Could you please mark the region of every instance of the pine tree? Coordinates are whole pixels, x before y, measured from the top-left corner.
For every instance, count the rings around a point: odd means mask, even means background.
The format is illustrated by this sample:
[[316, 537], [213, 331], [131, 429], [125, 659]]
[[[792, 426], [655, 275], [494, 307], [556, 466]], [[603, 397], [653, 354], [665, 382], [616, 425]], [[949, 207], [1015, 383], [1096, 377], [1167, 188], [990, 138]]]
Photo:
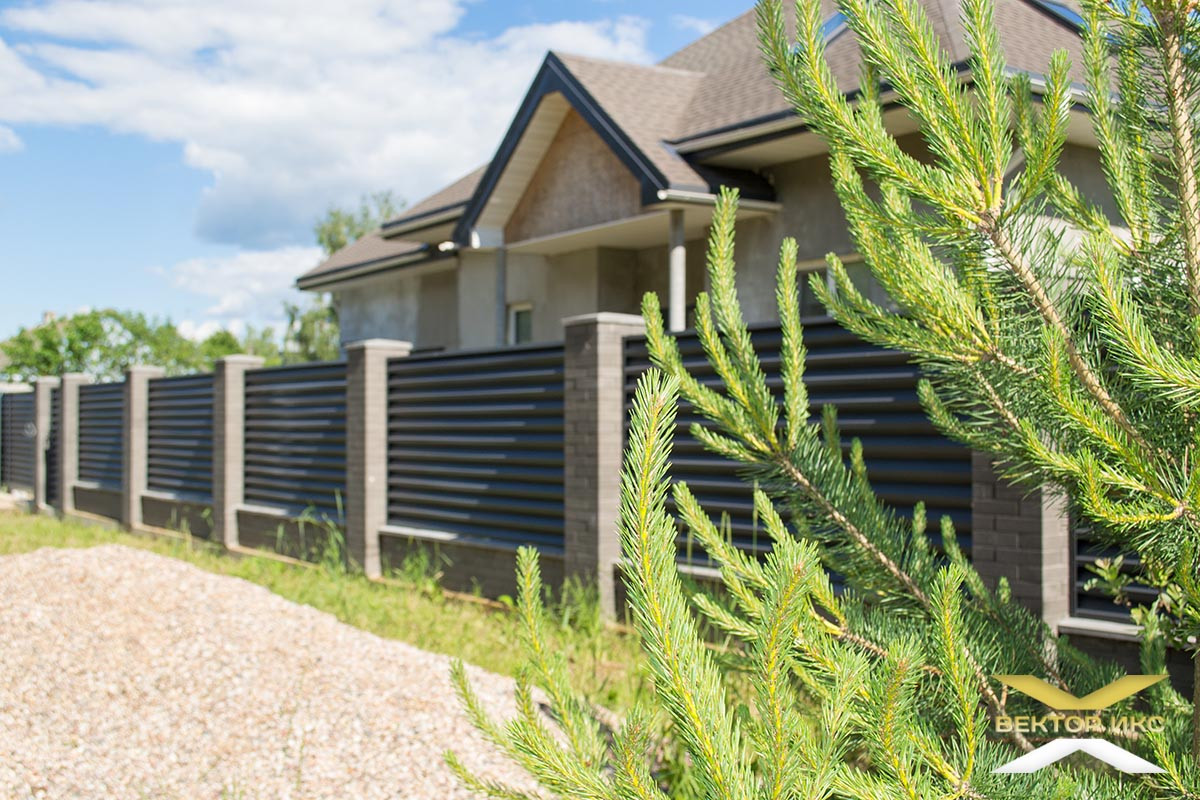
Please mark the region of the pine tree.
[[[644, 303], [653, 369], [639, 383], [622, 480], [620, 527], [631, 613], [655, 678], [655, 701], [610, 730], [568, 684], [561, 660], [543, 644], [536, 554], [522, 550], [518, 573], [529, 668], [518, 680], [518, 717], [503, 726], [488, 719], [459, 669], [455, 682], [477, 726], [557, 797], [665, 798], [645, 755], [659, 719], [668, 718], [710, 798], [1200, 798], [1200, 766], [1185, 754], [1193, 740], [1193, 705], [1163, 682], [1141, 695], [1166, 728], [1134, 736], [1106, 735], [1164, 768], [1161, 774], [1122, 776], [1074, 759], [1025, 777], [991, 771], [1037, 743], [992, 725], [1004, 716], [1040, 712], [1035, 702], [1005, 691], [994, 675], [1029, 672], [1077, 696], [1107, 684], [1123, 671], [1077, 652], [1011, 598], [1004, 584], [991, 591], [961, 551], [948, 518], [931, 540], [923, 508], [891, 509], [873, 492], [859, 443], [842, 446], [834, 410], [810, 419], [794, 242], [784, 242], [777, 279], [783, 392], [773, 396], [752, 345], [736, 296], [733, 264], [734, 196], [726, 193], [718, 206], [709, 247], [709, 292], [696, 301], [696, 329], [721, 385], [712, 389], [688, 375], [653, 294]], [[998, 456], [1010, 478], [1060, 485], [1121, 549], [1134, 549], [1173, 600], [1146, 617], [1142, 672], [1163, 673], [1167, 636], [1184, 643], [1200, 597], [1193, 566], [1200, 485], [1194, 420], [1200, 400], [1200, 206], [1191, 104], [1196, 82], [1196, 10], [1190, 3], [1098, 4], [1086, 8], [1087, 100], [1121, 219], [1117, 228], [1056, 171], [1074, 98], [1065, 56], [1054, 57], [1035, 103], [1029, 79], [1005, 73], [988, 0], [962, 0], [972, 87], [964, 88], [915, 0], [837, 0], [865, 55], [863, 90], [852, 104], [838, 89], [825, 62], [820, 2], [799, 0], [798, 43], [788, 36], [778, 1], [759, 5], [764, 54], [786, 95], [829, 148], [835, 183], [860, 253], [901, 313], [870, 303], [833, 258], [834, 290], [812, 285], [839, 322], [868, 340], [912, 353], [928, 376], [919, 393], [931, 417], [948, 435]], [[773, 547], [761, 562], [732, 547], [683, 482], [672, 486], [668, 475], [676, 405], [682, 399], [708, 421], [690, 432], [708, 448], [741, 464]], [[721, 568], [723, 595], [688, 594], [676, 570], [676, 522], [666, 510], [670, 491], [682, 522]], [[886, 83], [920, 124], [930, 156], [923, 161], [908, 155], [885, 129], [877, 86]], [[705, 644], [697, 613], [740, 644], [719, 660]], [[448, 757], [466, 783], [491, 797], [523, 797], [518, 791], [477, 779]], [[748, 676], [753, 696], [740, 704], [729, 672]], [[1044, 221], [1049, 215], [1064, 218], [1077, 236]], [[547, 695], [549, 718], [535, 700], [535, 685]], [[841, 575], [845, 591], [835, 593], [829, 573]]]
[[[781, 351], [782, 397], [773, 397], [742, 318], [734, 284], [733, 250], [736, 196], [726, 193], [719, 204], [709, 243], [710, 293], [698, 297], [695, 320], [703, 347], [723, 385], [711, 389], [688, 374], [653, 293], [643, 301], [653, 364], [637, 387], [622, 478], [619, 530], [631, 613], [654, 678], [654, 704], [634, 709], [612, 730], [568, 682], [562, 655], [548, 650], [542, 631], [541, 581], [535, 551], [524, 548], [518, 558], [519, 606], [528, 665], [517, 681], [518, 716], [503, 726], [488, 717], [457, 664], [453, 679], [474, 724], [556, 797], [660, 800], [669, 796], [649, 767], [647, 753], [658, 719], [666, 716], [690, 756], [707, 798], [901, 798], [1090, 798], [1100, 800], [1200, 797], [1200, 770], [1186, 757], [1191, 704], [1163, 683], [1146, 694], [1154, 712], [1166, 718], [1165, 730], [1118, 741], [1163, 767], [1165, 774], [1122, 777], [1081, 761], [1029, 775], [993, 774], [992, 770], [1035, 746], [1022, 733], [995, 734], [992, 721], [1012, 714], [1039, 714], [1038, 703], [1005, 691], [994, 674], [1035, 674], [1076, 695], [1104, 686], [1124, 673], [1114, 663], [1097, 663], [1055, 637], [1039, 619], [1011, 599], [1005, 585], [991, 592], [959, 548], [950, 519], [940, 520], [940, 550], [929, 534], [921, 505], [902, 514], [883, 503], [872, 490], [858, 440], [843, 448], [834, 409], [810, 419], [794, 240], [783, 243], [776, 295], [783, 333]], [[671, 484], [669, 466], [677, 404], [682, 398], [709, 422], [690, 431], [710, 449], [737, 461], [754, 486], [754, 506], [772, 541], [771, 553], [761, 562], [733, 546], [683, 482]], [[687, 593], [676, 568], [676, 521], [666, 510], [670, 491], [681, 520], [721, 568], [722, 595]], [[511, 800], [527, 794], [474, 776], [450, 753], [447, 762], [480, 795]], [[697, 612], [737, 642], [731, 658], [717, 659], [702, 634]], [[1143, 647], [1143, 670], [1154, 675], [1166, 671], [1161, 640]], [[752, 692], [745, 706], [731, 688], [730, 673], [749, 676]], [[842, 575], [844, 591], [835, 592], [829, 573]], [[540, 687], [550, 711], [547, 717], [534, 693]]]
[[[1200, 759], [1200, 584], [1195, 568], [1200, 547], [1200, 168], [1195, 109], [1200, 82], [1200, 18], [1193, 0], [1084, 0], [1085, 89], [1072, 86], [1066, 53], [1055, 53], [1035, 99], [1029, 76], [1007, 76], [989, 0], [962, 0], [962, 25], [970, 49], [970, 89], [961, 82], [917, 0], [838, 0], [864, 55], [863, 96], [853, 103], [839, 91], [825, 60], [820, 2], [800, 0], [796, 41], [787, 34], [780, 1], [767, 0], [758, 7], [763, 52], [783, 92], [829, 148], [834, 182], [859, 252], [900, 310], [884, 308], [861, 295], [836, 257], [828, 260], [835, 288], [814, 281], [813, 289], [839, 323], [870, 341], [911, 353], [927, 375], [920, 394], [929, 415], [948, 436], [996, 456], [1010, 478], [1060, 487], [1111, 546], [1137, 553], [1147, 582], [1162, 588], [1158, 601], [1137, 615], [1148, 633], [1194, 651], [1195, 685], [1192, 751]], [[1110, 219], [1057, 171], [1073, 104], [1082, 101], [1089, 111], [1103, 167], [1119, 219]], [[905, 152], [885, 128], [878, 87], [886, 83], [917, 121], [930, 157], [922, 161]]]

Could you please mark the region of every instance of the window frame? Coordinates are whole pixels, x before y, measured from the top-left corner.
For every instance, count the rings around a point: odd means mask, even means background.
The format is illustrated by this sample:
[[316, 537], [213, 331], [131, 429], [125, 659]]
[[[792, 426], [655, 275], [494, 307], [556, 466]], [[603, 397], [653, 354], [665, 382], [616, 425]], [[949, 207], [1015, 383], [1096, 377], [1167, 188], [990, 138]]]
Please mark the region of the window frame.
[[[528, 301], [509, 302], [506, 311], [506, 327], [505, 340], [507, 345], [514, 346], [521, 344], [527, 344], [533, 341], [532, 316], [534, 307], [532, 302]], [[517, 342], [517, 315], [522, 312], [530, 312], [530, 332], [528, 341]]]

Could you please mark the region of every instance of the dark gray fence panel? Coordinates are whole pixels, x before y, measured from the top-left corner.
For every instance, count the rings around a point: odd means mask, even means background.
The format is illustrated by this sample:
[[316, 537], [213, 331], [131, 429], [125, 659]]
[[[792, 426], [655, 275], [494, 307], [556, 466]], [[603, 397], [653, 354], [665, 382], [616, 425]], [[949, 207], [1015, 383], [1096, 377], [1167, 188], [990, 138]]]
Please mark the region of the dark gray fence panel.
[[109, 489], [120, 490], [123, 480], [123, 446], [124, 383], [120, 382], [84, 385], [80, 387], [79, 404], [79, 477], [81, 481], [93, 482]]
[[0, 422], [0, 456], [3, 475], [0, 482], [12, 488], [33, 491], [35, 476], [35, 425], [34, 396], [32, 392], [0, 395], [0, 412], [3, 416]]
[[[825, 317], [805, 320], [805, 343], [808, 353], [805, 377], [812, 415], [818, 416], [826, 403], [836, 407], [846, 450], [855, 436], [862, 441], [869, 476], [880, 496], [906, 514], [917, 501], [925, 501], [932, 531], [945, 513], [953, 519], [961, 544], [969, 549], [971, 525], [971, 457], [968, 449], [946, 439], [927, 421], [915, 392], [919, 373], [903, 354], [867, 344]], [[744, 550], [762, 552], [769, 548], [768, 538], [753, 518], [752, 489], [738, 477], [736, 464], [709, 452], [687, 432], [692, 422], [703, 420], [686, 404], [679, 412], [671, 472], [673, 480], [686, 481], [712, 517], [727, 513], [733, 540]], [[752, 326], [752, 338], [773, 391], [781, 398], [780, 361], [781, 332], [777, 324]], [[721, 385], [708, 363], [696, 334], [689, 332], [679, 336], [679, 348], [688, 369], [708, 387]], [[625, 345], [626, 425], [637, 380], [649, 365], [644, 338], [632, 337]], [[704, 559], [681, 532], [680, 558]]]
[[50, 427], [46, 444], [46, 502], [52, 506], [58, 506], [60, 501], [61, 485], [58, 460], [59, 446], [59, 431], [61, 416], [61, 388], [52, 388], [50, 402]]
[[563, 547], [563, 348], [561, 344], [401, 358], [389, 361], [389, 525], [439, 531], [475, 538], [533, 544], [549, 550]]
[[212, 494], [213, 375], [205, 374], [149, 380], [148, 390], [148, 487], [152, 490], [168, 492], [208, 500]]
[[281, 508], [298, 513], [309, 507], [330, 518], [335, 518], [345, 492], [346, 362], [332, 362], [247, 371], [245, 378], [245, 498], [247, 503]]

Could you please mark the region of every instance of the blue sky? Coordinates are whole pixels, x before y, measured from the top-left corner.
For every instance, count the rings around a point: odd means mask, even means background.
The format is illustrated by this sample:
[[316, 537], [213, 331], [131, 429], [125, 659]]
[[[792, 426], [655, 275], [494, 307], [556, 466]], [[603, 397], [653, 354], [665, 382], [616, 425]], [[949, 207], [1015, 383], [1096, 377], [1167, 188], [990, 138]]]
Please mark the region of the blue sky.
[[749, 7], [750, 2], [601, 0], [504, 2], [489, 0], [49, 0], [40, 2], [0, 2], [0, 286], [0, 338], [41, 319], [42, 314], [112, 306], [168, 316], [195, 336], [223, 327], [276, 324], [293, 278], [318, 259], [310, 225], [330, 203], [348, 204], [364, 193], [388, 188], [412, 202], [488, 159], [546, 49], [646, 62], [657, 60]]

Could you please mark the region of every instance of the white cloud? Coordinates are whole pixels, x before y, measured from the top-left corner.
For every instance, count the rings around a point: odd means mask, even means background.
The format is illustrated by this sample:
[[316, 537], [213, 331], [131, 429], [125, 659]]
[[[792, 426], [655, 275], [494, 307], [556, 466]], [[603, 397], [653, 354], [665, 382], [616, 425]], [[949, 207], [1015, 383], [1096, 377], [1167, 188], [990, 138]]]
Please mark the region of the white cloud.
[[322, 255], [321, 248], [290, 246], [272, 250], [244, 251], [229, 256], [196, 258], [183, 261], [161, 271], [175, 287], [208, 299], [210, 304], [204, 311], [204, 319], [188, 319], [179, 323], [180, 331], [192, 338], [202, 338], [221, 328], [228, 328], [241, 335], [248, 322], [258, 327], [265, 325], [280, 326], [283, 301], [297, 301], [302, 295], [292, 287], [296, 276], [320, 262]]
[[8, 153], [20, 151], [23, 147], [23, 143], [14, 130], [0, 124], [0, 153]]
[[715, 30], [719, 23], [714, 21], [693, 16], [681, 14], [676, 14], [671, 16], [671, 22], [676, 28], [703, 36]]
[[197, 233], [211, 240], [268, 250], [300, 241], [330, 202], [350, 202], [363, 192], [389, 188], [412, 202], [487, 160], [547, 48], [608, 58], [648, 62], [647, 22], [637, 17], [515, 26], [490, 39], [475, 38], [457, 29], [467, 0], [192, 0], [49, 0], [41, 5], [10, 8], [0, 14], [0, 29], [21, 32], [23, 43], [13, 48], [0, 39], [0, 123], [88, 124], [183, 144], [186, 163], [214, 175], [197, 213]]

